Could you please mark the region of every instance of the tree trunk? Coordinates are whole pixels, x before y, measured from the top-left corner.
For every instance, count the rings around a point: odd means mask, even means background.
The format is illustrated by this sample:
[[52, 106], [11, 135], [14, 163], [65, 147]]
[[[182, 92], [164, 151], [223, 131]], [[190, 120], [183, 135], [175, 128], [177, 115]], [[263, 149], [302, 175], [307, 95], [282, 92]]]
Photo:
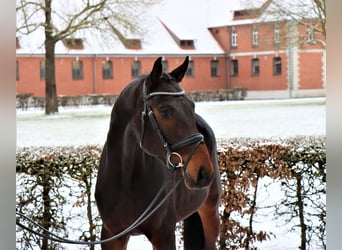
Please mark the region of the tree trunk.
[[46, 23], [45, 30], [45, 101], [46, 99], [45, 106], [45, 114], [50, 115], [48, 114], [58, 113], [57, 91], [56, 90], [55, 67], [55, 45], [56, 43], [55, 38], [53, 35], [53, 26], [51, 18], [51, 0], [45, 0], [45, 25]]
[[251, 249], [250, 247], [250, 243], [253, 243], [254, 239], [253, 240], [254, 235], [253, 230], [253, 219], [257, 208], [256, 207], [257, 194], [258, 190], [259, 179], [259, 175], [257, 173], [255, 189], [254, 191], [253, 198], [251, 206], [251, 212], [249, 220], [249, 229], [247, 233], [247, 238], [248, 238], [245, 249]]
[[48, 238], [49, 234], [48, 232], [51, 227], [52, 221], [52, 217], [51, 208], [52, 210], [51, 203], [50, 192], [52, 188], [51, 183], [50, 174], [49, 172], [49, 176], [44, 178], [42, 176], [42, 181], [41, 185], [43, 186], [42, 196], [43, 202], [43, 208], [42, 225], [46, 231], [42, 233], [46, 236], [44, 238], [43, 236], [41, 248], [43, 250], [47, 250], [52, 248], [49, 245], [49, 240]]
[[50, 114], [57, 113], [58, 111], [57, 93], [56, 89], [55, 70], [55, 56], [54, 52], [55, 48], [55, 45], [53, 41], [47, 41], [46, 39], [45, 46], [46, 51], [45, 58], [45, 73], [46, 71], [45, 78], [45, 101], [46, 99], [45, 108], [45, 114], [49, 115]]
[[[90, 175], [89, 182], [86, 175], [83, 180], [85, 184], [86, 188], [87, 198], [87, 214], [89, 225], [89, 237], [85, 240], [90, 241], [95, 241], [96, 239], [96, 235], [95, 230], [96, 226], [93, 219], [92, 212], [92, 199], [91, 201], [92, 195], [91, 191], [92, 183], [92, 178]], [[95, 248], [95, 246], [94, 245], [90, 245], [89, 248], [89, 250], [94, 250]], [[90, 174], [91, 176], [91, 173]]]
[[306, 236], [306, 232], [307, 230], [304, 218], [304, 204], [302, 194], [302, 180], [301, 173], [297, 173], [295, 174], [296, 180], [296, 189], [297, 203], [299, 211], [300, 228], [301, 232], [301, 244], [299, 248], [301, 250], [306, 250], [306, 240], [307, 242]]

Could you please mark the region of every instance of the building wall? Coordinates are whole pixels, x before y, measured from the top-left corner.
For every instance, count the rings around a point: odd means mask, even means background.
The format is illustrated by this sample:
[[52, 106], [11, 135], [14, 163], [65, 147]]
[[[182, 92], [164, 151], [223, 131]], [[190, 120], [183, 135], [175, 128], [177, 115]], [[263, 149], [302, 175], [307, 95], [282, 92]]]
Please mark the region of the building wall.
[[16, 82], [16, 89], [17, 93], [33, 93], [37, 96], [45, 96], [45, 81], [40, 80], [40, 62], [44, 59], [41, 57], [29, 56], [31, 57], [17, 57], [16, 60], [18, 68], [18, 78]]
[[[286, 68], [287, 58], [286, 54], [259, 54], [256, 56], [251, 55], [241, 56], [233, 56], [230, 58], [238, 60], [239, 66], [239, 74], [236, 76], [231, 76], [231, 88], [246, 88], [249, 90], [283, 90], [287, 89], [287, 70]], [[273, 59], [275, 56], [280, 57], [282, 61], [282, 70], [281, 74], [277, 75], [273, 74]], [[252, 73], [252, 58], [258, 58], [259, 60], [260, 74], [253, 76]]]
[[85, 95], [93, 92], [93, 83], [93, 62], [92, 58], [88, 57], [79, 57], [79, 61], [83, 62], [83, 79], [79, 80], [72, 80], [72, 63], [77, 59], [74, 57], [57, 57], [55, 61], [56, 67], [56, 77], [57, 95]]
[[[248, 52], [259, 51], [278, 50], [282, 50], [286, 49], [287, 45], [286, 40], [286, 22], [280, 22], [278, 23], [262, 23], [252, 24], [236, 25], [232, 25], [225, 27], [220, 27], [210, 28], [209, 30], [213, 36], [224, 50], [229, 50], [229, 53]], [[259, 31], [259, 46], [253, 46], [252, 41], [252, 31], [254, 25]], [[275, 24], [279, 26], [281, 36], [281, 40], [279, 44], [275, 45], [274, 42], [274, 30]], [[237, 31], [238, 41], [238, 46], [236, 47], [232, 46], [232, 32], [234, 29]]]
[[[286, 42], [284, 38], [286, 35], [285, 25], [282, 23], [278, 24], [281, 32], [280, 44], [275, 44], [273, 35], [275, 23], [261, 23], [253, 25], [252, 24], [233, 26], [229, 27], [226, 34], [230, 39], [229, 44], [225, 45], [230, 47], [229, 60], [231, 64], [231, 60], [237, 60], [239, 65], [239, 74], [235, 76], [231, 76], [231, 88], [239, 87], [246, 88], [251, 91], [256, 90], [282, 90], [287, 89], [288, 84], [287, 75], [287, 65]], [[273, 61], [274, 57], [281, 57], [281, 74], [278, 75], [274, 74]], [[252, 61], [253, 57], [259, 59], [259, 65], [260, 71], [259, 75], [252, 75]], [[257, 28], [258, 32], [258, 46], [252, 44], [252, 33], [254, 25]], [[233, 29], [237, 32], [237, 47], [232, 46], [231, 37]], [[232, 70], [230, 65], [230, 70]]]
[[[245, 24], [233, 24], [227, 27], [217, 27], [209, 29], [214, 37], [215, 37], [222, 48], [229, 48], [228, 53], [228, 68], [230, 77], [229, 82], [229, 86], [233, 88], [237, 87], [242, 88], [246, 88], [251, 91], [263, 91], [286, 90], [289, 86], [289, 75], [295, 76], [293, 86], [297, 89], [320, 89], [325, 88], [323, 81], [325, 68], [323, 56], [325, 56], [322, 43], [318, 42], [308, 42], [307, 37], [308, 27], [300, 24], [295, 28], [294, 49], [296, 55], [291, 57], [293, 68], [289, 68], [289, 59], [288, 37], [293, 35], [287, 33], [288, 27], [288, 23], [284, 22], [270, 23], [252, 23]], [[274, 74], [273, 57], [281, 57], [281, 74], [278, 75]], [[252, 74], [252, 59], [258, 57], [260, 66], [260, 74], [256, 76]], [[232, 75], [232, 60], [238, 60], [239, 75]], [[253, 45], [252, 40], [253, 28], [255, 27], [258, 31], [258, 46]], [[274, 43], [274, 32], [276, 25], [280, 31], [280, 43]], [[234, 29], [237, 33], [237, 46], [232, 46], [232, 33]], [[313, 39], [320, 41], [324, 41], [323, 35], [316, 32]], [[313, 26], [318, 25], [313, 20]]]
[[[134, 57], [120, 57], [115, 55], [99, 56], [73, 56], [57, 56], [55, 58], [57, 94], [62, 96], [67, 95], [112, 94], [119, 94], [125, 86], [134, 79], [131, 75], [131, 66], [135, 59], [141, 61], [141, 74], [148, 74], [152, 69], [154, 62], [158, 56]], [[206, 56], [192, 56], [191, 58], [194, 62], [194, 76], [185, 76], [181, 84], [185, 91], [196, 91], [226, 89], [227, 80], [226, 69], [226, 62], [224, 56], [220, 57]], [[31, 93], [35, 96], [45, 96], [45, 81], [40, 79], [40, 63], [43, 59], [43, 56], [39, 57], [33, 57], [29, 56], [21, 57], [17, 56], [17, 61], [19, 65], [19, 78], [16, 83], [17, 85], [17, 93]], [[83, 62], [83, 80], [72, 80], [72, 63], [76, 60]], [[107, 60], [112, 61], [113, 69], [113, 79], [103, 79], [102, 72], [102, 63]], [[168, 64], [169, 71], [173, 70], [184, 61], [185, 56], [179, 55], [180, 56], [164, 57]], [[214, 59], [219, 61], [219, 76], [212, 77], [210, 71], [210, 63]]]
[[323, 88], [323, 80], [322, 63], [322, 59], [323, 53], [321, 52], [317, 52], [305, 53], [305, 52], [299, 54], [299, 59], [300, 63], [299, 70], [299, 74], [300, 80], [299, 85], [299, 89], [319, 89]]
[[[213, 90], [226, 89], [227, 87], [226, 61], [224, 56], [220, 57], [215, 57], [211, 56], [207, 57], [201, 56], [192, 56], [191, 58], [194, 62], [194, 77], [185, 77], [183, 81], [182, 86], [185, 91], [194, 91]], [[210, 65], [211, 60], [218, 60], [219, 63], [218, 76], [211, 76], [211, 72]]]

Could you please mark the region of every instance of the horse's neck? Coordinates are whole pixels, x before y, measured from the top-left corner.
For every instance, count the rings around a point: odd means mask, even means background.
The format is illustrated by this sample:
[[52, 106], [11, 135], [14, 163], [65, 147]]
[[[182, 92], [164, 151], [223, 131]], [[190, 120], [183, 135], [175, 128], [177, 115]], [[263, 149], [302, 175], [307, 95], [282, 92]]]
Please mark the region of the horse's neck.
[[134, 89], [130, 91], [125, 90], [121, 93], [114, 106], [111, 113], [110, 126], [108, 134], [107, 141], [108, 142], [114, 145], [119, 145], [118, 141], [124, 140], [124, 135], [127, 131], [127, 129], [133, 129], [129, 125], [131, 122], [133, 114], [136, 112], [137, 103], [136, 105], [137, 99], [133, 97], [137, 91], [133, 91]]
[[130, 121], [131, 117], [126, 114], [123, 116], [120, 114], [115, 113], [115, 111], [122, 112], [118, 107], [113, 112], [111, 119], [110, 128], [107, 137], [107, 147], [109, 160], [115, 164], [115, 171], [120, 172], [125, 171], [124, 175], [125, 174], [129, 174], [130, 171], [134, 171], [133, 167], [134, 168], [141, 168], [140, 164], [142, 164], [143, 160], [143, 154], [140, 148], [139, 143], [137, 137], [134, 133], [134, 128]]

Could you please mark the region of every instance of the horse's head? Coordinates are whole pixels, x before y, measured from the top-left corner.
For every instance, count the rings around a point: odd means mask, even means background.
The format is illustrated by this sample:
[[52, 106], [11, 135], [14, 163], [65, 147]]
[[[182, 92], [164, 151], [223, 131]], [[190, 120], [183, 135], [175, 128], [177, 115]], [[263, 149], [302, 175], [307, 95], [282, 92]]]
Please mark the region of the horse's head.
[[194, 104], [184, 93], [179, 84], [183, 78], [187, 70], [189, 60], [187, 56], [184, 62], [170, 73], [163, 73], [162, 68], [161, 57], [155, 61], [152, 71], [145, 79], [142, 86], [143, 99], [142, 100], [143, 106], [141, 116], [141, 121], [137, 127], [137, 133], [139, 134], [141, 147], [145, 152], [158, 158], [167, 165], [173, 167], [183, 167], [185, 184], [189, 189], [202, 188], [207, 187], [211, 182], [213, 174], [213, 167], [208, 149], [204, 142], [203, 135], [199, 133], [196, 125], [194, 108]]

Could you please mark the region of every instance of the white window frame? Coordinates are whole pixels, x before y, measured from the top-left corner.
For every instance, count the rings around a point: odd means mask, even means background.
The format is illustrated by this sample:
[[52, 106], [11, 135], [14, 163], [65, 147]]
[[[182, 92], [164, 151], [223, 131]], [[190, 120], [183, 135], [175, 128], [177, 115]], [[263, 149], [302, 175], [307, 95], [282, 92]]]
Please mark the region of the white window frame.
[[280, 44], [281, 38], [280, 28], [278, 24], [276, 24], [274, 28], [274, 42], [276, 45]]
[[252, 58], [252, 76], [259, 76], [260, 74], [260, 62], [259, 58]]
[[314, 29], [312, 25], [309, 25], [307, 29], [307, 42], [313, 42], [314, 40]]
[[234, 27], [232, 30], [231, 37], [232, 48], [233, 47], [237, 47], [238, 45], [238, 35], [236, 30], [235, 29]]
[[252, 32], [252, 45], [254, 46], [258, 46], [258, 38], [259, 34], [258, 30], [256, 26], [254, 26]]

